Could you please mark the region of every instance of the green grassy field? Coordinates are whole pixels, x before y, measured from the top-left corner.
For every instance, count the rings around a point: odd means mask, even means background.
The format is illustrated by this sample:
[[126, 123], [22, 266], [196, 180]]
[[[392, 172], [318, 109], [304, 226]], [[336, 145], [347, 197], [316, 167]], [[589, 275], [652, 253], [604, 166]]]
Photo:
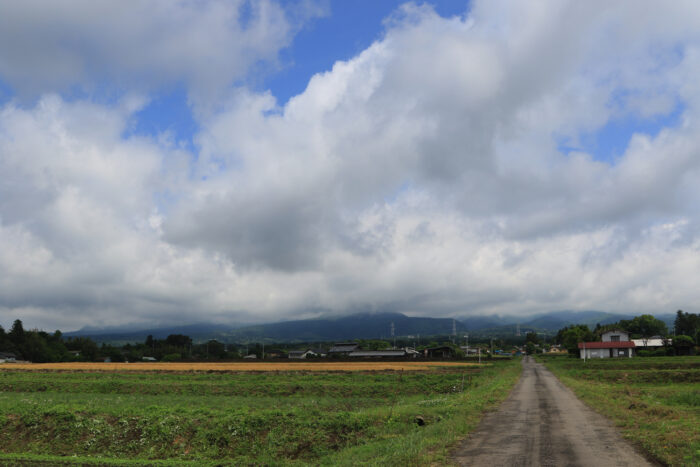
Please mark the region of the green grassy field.
[[[483, 411], [504, 399], [521, 372], [518, 359], [477, 368], [457, 367], [407, 372], [309, 372], [305, 371], [232, 373], [117, 373], [0, 371], [0, 462], [4, 465], [120, 464], [211, 465], [248, 464], [285, 465], [296, 464], [351, 465], [359, 463], [374, 465], [410, 465], [447, 464], [451, 446], [475, 427]], [[426, 422], [422, 427], [416, 423], [417, 415]]]
[[700, 466], [700, 357], [670, 357], [601, 359], [583, 360], [565, 357], [548, 357], [538, 356], [538, 360], [543, 362], [552, 371], [586, 403], [615, 422], [625, 437], [645, 449], [662, 462], [674, 466]]

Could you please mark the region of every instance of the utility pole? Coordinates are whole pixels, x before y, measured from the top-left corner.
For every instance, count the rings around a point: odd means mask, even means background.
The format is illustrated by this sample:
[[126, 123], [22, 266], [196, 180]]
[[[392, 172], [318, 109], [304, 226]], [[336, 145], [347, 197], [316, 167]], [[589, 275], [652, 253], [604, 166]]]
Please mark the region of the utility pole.
[[395, 327], [394, 322], [391, 322], [390, 327], [390, 334], [393, 341], [393, 349], [397, 348], [396, 347], [395, 342], [396, 342], [395, 335]]

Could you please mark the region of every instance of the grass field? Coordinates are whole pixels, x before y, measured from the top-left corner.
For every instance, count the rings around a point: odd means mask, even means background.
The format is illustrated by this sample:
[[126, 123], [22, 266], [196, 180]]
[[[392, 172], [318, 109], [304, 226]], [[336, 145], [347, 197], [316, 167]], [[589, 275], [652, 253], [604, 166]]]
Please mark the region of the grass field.
[[205, 372], [209, 371], [224, 372], [281, 371], [293, 371], [297, 370], [312, 371], [368, 371], [401, 370], [405, 371], [426, 370], [431, 368], [455, 366], [462, 367], [476, 364], [451, 361], [415, 361], [393, 362], [389, 361], [365, 362], [352, 362], [330, 361], [316, 362], [312, 361], [254, 362], [197, 362], [149, 363], [145, 362], [131, 363], [70, 362], [58, 363], [8, 363], [0, 365], [0, 370], [16, 370], [89, 371], [126, 372], [134, 371], [141, 372], [146, 371], [169, 372]]
[[675, 357], [592, 359], [585, 363], [579, 359], [563, 357], [545, 357], [537, 357], [585, 402], [602, 414], [613, 420], [626, 438], [639, 445], [665, 464], [676, 466], [700, 466], [700, 357]]
[[[430, 369], [386, 370], [384, 362], [370, 363], [371, 370], [329, 371], [325, 368], [260, 371], [203, 370], [145, 371], [38, 370], [0, 369], [0, 463], [4, 465], [120, 464], [211, 465], [285, 465], [302, 464], [329, 465], [412, 465], [447, 464], [450, 447], [476, 425], [483, 411], [504, 399], [520, 374], [519, 360], [483, 365], [430, 365]], [[416, 423], [419, 416], [425, 424]]]

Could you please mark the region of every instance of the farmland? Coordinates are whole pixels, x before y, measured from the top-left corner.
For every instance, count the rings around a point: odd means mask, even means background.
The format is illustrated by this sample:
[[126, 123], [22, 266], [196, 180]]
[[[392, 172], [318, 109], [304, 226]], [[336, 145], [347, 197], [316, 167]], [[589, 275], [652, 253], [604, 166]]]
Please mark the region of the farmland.
[[599, 359], [589, 360], [585, 363], [581, 360], [564, 357], [538, 357], [562, 382], [573, 390], [584, 402], [612, 420], [619, 428], [625, 437], [668, 465], [700, 465], [700, 357], [674, 357]]
[[132, 371], [141, 372], [146, 371], [169, 372], [232, 372], [285, 371], [370, 371], [392, 370], [409, 371], [427, 370], [431, 368], [455, 366], [464, 367], [472, 364], [462, 362], [444, 361], [430, 362], [426, 361], [346, 362], [317, 362], [299, 361], [297, 362], [214, 362], [142, 363], [114, 363], [74, 362], [31, 364], [5, 364], [0, 368], [8, 370], [18, 370], [39, 371], [43, 370], [66, 371], [89, 371], [128, 372]]
[[3, 365], [0, 370], [0, 459], [3, 464], [132, 464], [197, 465], [246, 464], [288, 465], [292, 464], [350, 465], [360, 463], [388, 465], [421, 465], [447, 462], [449, 448], [477, 424], [483, 411], [504, 399], [521, 371], [517, 360], [477, 365], [432, 363], [422, 367], [401, 362], [355, 362], [354, 371], [347, 371], [349, 363], [334, 362], [335, 368], [314, 363], [311, 370], [298, 362], [282, 368], [263, 363], [245, 363], [243, 368], [232, 366], [156, 368], [131, 363], [130, 369], [62, 366], [29, 370]]

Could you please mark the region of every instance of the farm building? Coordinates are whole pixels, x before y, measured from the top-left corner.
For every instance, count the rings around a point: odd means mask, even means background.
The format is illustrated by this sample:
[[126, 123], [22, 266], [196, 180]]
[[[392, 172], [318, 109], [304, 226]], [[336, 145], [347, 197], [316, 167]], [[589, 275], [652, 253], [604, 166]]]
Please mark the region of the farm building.
[[356, 350], [348, 354], [349, 357], [358, 358], [406, 358], [404, 357], [414, 358], [420, 354], [414, 350], [410, 349], [397, 349], [395, 350]]
[[334, 344], [332, 348], [328, 352], [328, 356], [346, 356], [360, 347], [358, 343], [351, 342], [349, 343], [338, 343]]
[[653, 337], [638, 339], [631, 339], [635, 343], [635, 347], [639, 349], [654, 349], [672, 345], [672, 339], [665, 339], [660, 336], [651, 336]]
[[317, 356], [317, 354], [308, 348], [307, 350], [299, 350], [289, 351], [288, 354], [288, 358], [291, 359], [305, 359], [309, 357], [313, 357]]
[[473, 347], [464, 346], [460, 346], [460, 348], [463, 352], [464, 350], [465, 355], [478, 355], [479, 353], [479, 348]]
[[0, 363], [4, 363], [7, 362], [9, 363], [16, 362], [16, 356], [14, 353], [8, 352], [0, 352]]

